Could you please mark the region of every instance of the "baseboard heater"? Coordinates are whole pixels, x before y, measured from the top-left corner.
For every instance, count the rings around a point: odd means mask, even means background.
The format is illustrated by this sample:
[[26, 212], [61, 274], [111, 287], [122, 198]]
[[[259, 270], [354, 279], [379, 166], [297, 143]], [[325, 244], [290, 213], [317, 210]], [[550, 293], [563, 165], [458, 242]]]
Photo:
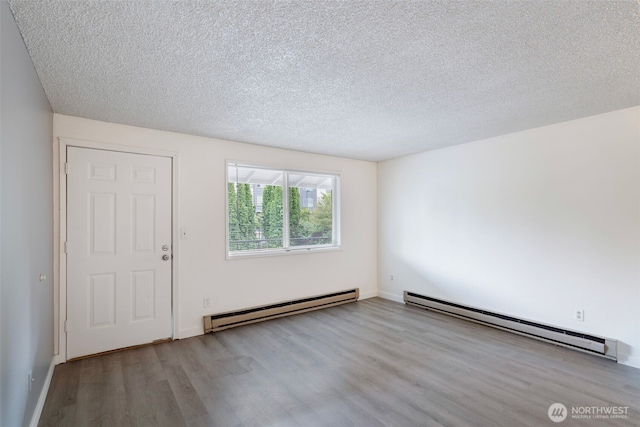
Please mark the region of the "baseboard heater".
[[225, 329], [272, 319], [326, 308], [357, 301], [359, 297], [359, 288], [353, 289], [288, 301], [284, 302], [215, 314], [204, 316], [204, 327], [205, 333], [220, 331]]
[[513, 317], [476, 308], [429, 297], [410, 292], [404, 290], [404, 300], [405, 304], [422, 308], [450, 315], [530, 337], [558, 345], [601, 356], [617, 361], [617, 340], [590, 335], [575, 331], [560, 328]]

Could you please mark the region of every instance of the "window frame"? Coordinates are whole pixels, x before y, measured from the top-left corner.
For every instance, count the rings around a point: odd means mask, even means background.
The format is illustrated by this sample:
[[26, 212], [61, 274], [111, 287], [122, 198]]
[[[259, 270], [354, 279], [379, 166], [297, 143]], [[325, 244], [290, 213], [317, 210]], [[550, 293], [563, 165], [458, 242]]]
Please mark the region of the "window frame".
[[[331, 171], [304, 170], [261, 165], [256, 163], [230, 160], [226, 160], [225, 167], [225, 245], [226, 260], [254, 257], [261, 257], [341, 250], [340, 186], [341, 188], [340, 173]], [[230, 234], [229, 227], [230, 223], [229, 216], [229, 194], [228, 190], [230, 166], [234, 166], [282, 172], [283, 214], [283, 248], [272, 248], [231, 251], [229, 243]], [[332, 244], [290, 246], [289, 201], [289, 174], [305, 174], [315, 176], [324, 176], [332, 178]]]

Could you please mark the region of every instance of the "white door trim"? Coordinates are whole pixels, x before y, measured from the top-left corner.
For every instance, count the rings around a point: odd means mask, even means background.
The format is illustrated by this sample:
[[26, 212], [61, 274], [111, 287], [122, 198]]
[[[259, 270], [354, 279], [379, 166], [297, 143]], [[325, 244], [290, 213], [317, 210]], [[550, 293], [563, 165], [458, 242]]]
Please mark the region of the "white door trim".
[[179, 281], [180, 251], [178, 195], [179, 161], [179, 156], [177, 152], [82, 140], [59, 137], [54, 140], [53, 160], [54, 206], [54, 265], [57, 269], [54, 274], [54, 360], [57, 365], [67, 361], [65, 324], [67, 308], [67, 271], [66, 266], [67, 258], [64, 248], [66, 235], [67, 179], [65, 168], [67, 147], [74, 147], [107, 150], [127, 153], [152, 155], [172, 158], [172, 228], [173, 250], [172, 293], [173, 339], [178, 338], [179, 324], [180, 290]]

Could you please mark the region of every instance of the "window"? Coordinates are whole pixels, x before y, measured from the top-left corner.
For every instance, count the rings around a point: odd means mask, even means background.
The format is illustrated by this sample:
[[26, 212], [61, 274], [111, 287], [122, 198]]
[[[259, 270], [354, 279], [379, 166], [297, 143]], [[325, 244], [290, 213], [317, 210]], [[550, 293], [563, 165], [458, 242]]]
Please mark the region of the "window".
[[227, 232], [228, 254], [232, 256], [248, 254], [283, 252], [324, 248], [334, 248], [339, 246], [339, 211], [338, 207], [339, 175], [276, 169], [233, 163], [227, 163], [227, 185], [228, 189], [227, 204]]

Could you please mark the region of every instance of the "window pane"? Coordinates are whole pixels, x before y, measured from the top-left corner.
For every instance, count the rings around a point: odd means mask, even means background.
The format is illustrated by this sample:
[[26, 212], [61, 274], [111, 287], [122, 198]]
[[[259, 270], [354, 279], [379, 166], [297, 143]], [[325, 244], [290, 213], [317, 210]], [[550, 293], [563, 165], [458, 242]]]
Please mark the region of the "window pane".
[[339, 218], [334, 216], [334, 200], [338, 194], [339, 176], [319, 173], [293, 172], [232, 163], [228, 163], [227, 177], [228, 193], [228, 240], [229, 254], [241, 255], [263, 251], [282, 252], [296, 247], [301, 248], [339, 246]]
[[289, 246], [298, 246], [329, 245], [333, 244], [333, 211], [332, 204], [333, 177], [329, 176], [289, 173], [288, 177], [289, 189]]
[[228, 171], [228, 217], [229, 227], [228, 231], [230, 252], [243, 251], [250, 251], [274, 248], [283, 248], [283, 196], [282, 191], [283, 173], [278, 171], [248, 167], [233, 164], [229, 164]]

